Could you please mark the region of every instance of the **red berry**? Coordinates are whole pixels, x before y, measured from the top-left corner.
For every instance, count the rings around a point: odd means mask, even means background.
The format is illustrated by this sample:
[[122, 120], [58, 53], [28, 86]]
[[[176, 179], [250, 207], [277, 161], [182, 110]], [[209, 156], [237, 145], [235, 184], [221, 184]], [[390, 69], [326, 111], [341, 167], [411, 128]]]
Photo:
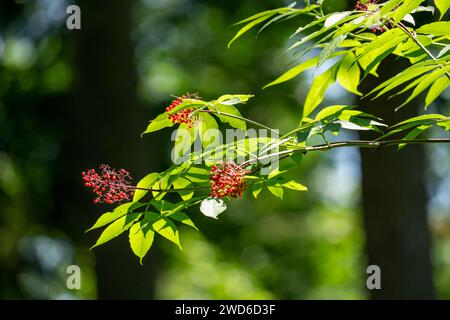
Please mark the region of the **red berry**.
[[218, 166], [216, 165], [212, 166], [210, 173], [210, 184], [212, 189], [211, 196], [217, 198], [223, 198], [229, 196], [236, 198], [237, 197], [241, 197], [245, 188], [245, 182], [242, 178], [250, 172], [233, 162], [225, 162]]
[[105, 202], [110, 204], [124, 200], [129, 200], [132, 195], [134, 188], [131, 184], [131, 177], [128, 171], [122, 169], [118, 172], [107, 165], [100, 165], [101, 176], [93, 169], [91, 169], [86, 172], [82, 173], [83, 179], [85, 182], [85, 186], [91, 188], [93, 192], [99, 196], [94, 200], [94, 204]]

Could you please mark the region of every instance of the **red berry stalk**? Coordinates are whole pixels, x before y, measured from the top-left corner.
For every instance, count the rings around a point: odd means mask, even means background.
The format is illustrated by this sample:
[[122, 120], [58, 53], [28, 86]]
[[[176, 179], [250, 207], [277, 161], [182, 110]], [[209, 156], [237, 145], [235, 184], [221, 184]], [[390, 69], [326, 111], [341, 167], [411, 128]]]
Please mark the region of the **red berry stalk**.
[[245, 169], [233, 162], [224, 162], [217, 165], [212, 166], [210, 173], [210, 183], [212, 191], [209, 195], [215, 198], [223, 198], [229, 196], [234, 198], [241, 197], [246, 186], [244, 180], [244, 176], [249, 174], [251, 172]]
[[135, 190], [139, 190], [163, 192], [197, 191], [208, 189], [210, 188], [206, 186], [201, 186], [188, 188], [176, 189], [175, 188], [171, 189], [144, 188], [135, 186], [131, 184], [131, 175], [124, 168], [117, 171], [108, 165], [103, 164], [99, 168], [101, 173], [99, 173], [94, 169], [90, 169], [85, 172], [82, 172], [82, 178], [86, 187], [91, 188], [93, 192], [98, 196], [94, 201], [94, 204], [102, 203], [106, 203], [110, 204], [125, 201], [130, 201], [133, 197]]
[[86, 187], [91, 188], [93, 192], [98, 196], [94, 201], [94, 204], [101, 203], [106, 203], [111, 204], [117, 202], [130, 201], [134, 194], [134, 188], [131, 184], [131, 175], [125, 169], [121, 169], [118, 171], [105, 164], [104, 164], [99, 167], [101, 173], [97, 173], [95, 169], [91, 169], [86, 172], [82, 172], [82, 177]]
[[[185, 108], [187, 109], [183, 109], [178, 112], [174, 114], [168, 114], [168, 118], [174, 123], [183, 124], [183, 123], [188, 125], [188, 127], [192, 128], [194, 124], [194, 119], [192, 119], [191, 114], [194, 110], [193, 108]], [[200, 98], [195, 94], [187, 94], [177, 99], [172, 101], [170, 105], [166, 109], [166, 113], [168, 113], [181, 104], [186, 99], [196, 98], [196, 99]]]

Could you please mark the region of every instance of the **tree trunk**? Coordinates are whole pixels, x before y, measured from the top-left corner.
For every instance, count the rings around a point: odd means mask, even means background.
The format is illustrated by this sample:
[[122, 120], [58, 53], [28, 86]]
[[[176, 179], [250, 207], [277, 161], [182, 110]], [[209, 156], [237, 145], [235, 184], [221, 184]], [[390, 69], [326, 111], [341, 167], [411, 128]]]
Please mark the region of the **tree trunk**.
[[[128, 169], [136, 179], [149, 169], [150, 164], [157, 165], [158, 159], [144, 150], [145, 146], [139, 136], [148, 121], [147, 116], [143, 116], [143, 111], [139, 110], [136, 94], [137, 77], [133, 61], [134, 49], [130, 39], [131, 29], [130, 12], [135, 1], [112, 0], [108, 1], [83, 0], [78, 2], [81, 9], [82, 30], [72, 31], [76, 36], [77, 67], [78, 77], [76, 97], [77, 106], [74, 114], [78, 123], [76, 140], [84, 161], [80, 166], [80, 170], [86, 167], [95, 167], [102, 163], [110, 163], [112, 167]], [[133, 256], [127, 240], [127, 236], [123, 236], [102, 247], [94, 249], [96, 260], [98, 299], [149, 299], [154, 296], [155, 260], [154, 251], [144, 261], [144, 266], [139, 265], [138, 257]], [[100, 206], [91, 211], [94, 216], [102, 213]], [[104, 208], [105, 212], [111, 208]]]
[[[434, 298], [434, 293], [432, 279], [432, 268], [430, 258], [430, 235], [427, 223], [427, 213], [426, 209], [427, 199], [423, 176], [426, 165], [424, 150], [423, 146], [408, 146], [399, 152], [394, 148], [389, 147], [374, 151], [366, 150], [361, 150], [362, 164], [362, 195], [364, 218], [364, 224], [366, 232], [366, 246], [369, 265], [378, 265], [381, 269], [381, 290], [371, 290], [370, 294], [372, 299], [425, 299]], [[382, 118], [390, 125], [397, 123], [409, 117], [415, 116], [419, 107], [423, 107], [423, 98], [416, 99], [398, 112], [394, 112], [395, 107], [399, 106], [405, 97], [388, 99], [386, 95], [376, 100], [362, 99], [360, 103], [364, 110]], [[380, 79], [371, 76], [362, 85], [364, 94], [368, 92], [381, 82], [388, 79], [408, 65], [403, 61], [388, 58], [379, 69]], [[370, 139], [375, 137], [371, 134], [362, 134], [362, 139]]]

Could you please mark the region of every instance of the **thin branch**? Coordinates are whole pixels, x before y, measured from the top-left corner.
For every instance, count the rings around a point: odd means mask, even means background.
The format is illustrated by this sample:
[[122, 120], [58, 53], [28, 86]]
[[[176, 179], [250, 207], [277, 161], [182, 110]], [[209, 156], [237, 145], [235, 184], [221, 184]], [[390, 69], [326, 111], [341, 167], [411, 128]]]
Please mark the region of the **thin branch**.
[[199, 187], [184, 188], [176, 189], [175, 188], [169, 189], [163, 189], [145, 188], [137, 187], [133, 186], [129, 186], [130, 189], [147, 191], [156, 192], [169, 192], [167, 193], [174, 192], [193, 191], [202, 190], [206, 190], [210, 188], [209, 186]]
[[405, 144], [406, 145], [419, 144], [423, 144], [450, 143], [450, 138], [439, 138], [435, 139], [420, 139], [398, 140], [372, 141], [359, 140], [345, 141], [326, 144], [317, 145], [313, 146], [308, 146], [292, 149], [281, 151], [277, 153], [272, 154], [263, 156], [258, 158], [251, 159], [243, 163], [242, 166], [244, 166], [263, 160], [274, 157], [286, 158], [291, 154], [297, 152], [301, 152], [303, 153], [317, 151], [324, 151], [337, 148], [346, 147], [355, 147], [366, 148], [379, 149], [383, 147], [390, 146]]
[[[169, 193], [176, 192], [190, 191], [207, 190], [211, 187], [208, 186], [204, 186], [185, 188], [180, 188], [176, 189], [176, 188], [165, 189], [151, 188], [147, 188], [139, 187], [131, 185], [126, 185], [125, 188], [132, 190], [139, 190], [153, 192], [165, 192]], [[109, 184], [112, 186], [118, 186], [120, 185], [114, 184]]]

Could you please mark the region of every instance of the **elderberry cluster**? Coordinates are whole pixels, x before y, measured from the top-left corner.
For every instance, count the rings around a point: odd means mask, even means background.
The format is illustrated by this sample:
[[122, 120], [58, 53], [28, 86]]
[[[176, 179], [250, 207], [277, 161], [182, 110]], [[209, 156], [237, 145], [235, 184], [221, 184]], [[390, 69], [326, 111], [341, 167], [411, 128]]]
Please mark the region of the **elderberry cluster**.
[[[364, 3], [360, 2], [362, 1], [357, 1], [356, 6], [355, 4], [355, 9], [363, 11], [371, 12], [375, 12], [379, 10], [378, 5], [377, 7], [378, 1], [379, 0], [369, 0]], [[369, 27], [369, 29], [374, 33], [382, 33], [386, 30], [381, 26], [382, 25], [376, 24]], [[385, 26], [388, 27], [388, 25]]]
[[234, 198], [241, 197], [245, 188], [244, 176], [250, 173], [250, 171], [245, 169], [233, 162], [225, 162], [220, 164], [212, 166], [210, 173], [210, 183], [212, 191], [209, 195], [215, 198], [223, 198], [227, 196], [230, 196]]
[[194, 124], [194, 119], [192, 119], [191, 114], [194, 110], [195, 109], [189, 108], [183, 109], [178, 112], [174, 114], [169, 114], [169, 112], [173, 110], [173, 109], [181, 104], [185, 99], [189, 99], [193, 98], [197, 99], [199, 98], [197, 94], [188, 94], [182, 96], [177, 99], [172, 101], [170, 105], [166, 108], [166, 113], [168, 113], [168, 117], [172, 122], [173, 123], [184, 124], [182, 123], [187, 124], [189, 128], [192, 128]]
[[134, 192], [134, 188], [131, 184], [131, 177], [128, 171], [121, 169], [117, 172], [115, 169], [111, 169], [109, 165], [104, 164], [99, 167], [101, 173], [97, 173], [95, 169], [91, 169], [85, 172], [82, 172], [82, 178], [85, 183], [85, 186], [92, 189], [92, 190], [98, 197], [94, 200], [94, 204], [100, 203], [104, 202], [110, 204], [123, 201], [129, 201], [133, 196]]
[[364, 3], [360, 2], [362, 1], [357, 1], [356, 6], [355, 4], [355, 9], [363, 11], [369, 11], [369, 4], [377, 4], [378, 2], [378, 0], [369, 0]]
[[[184, 123], [191, 127], [193, 126], [193, 120], [189, 117], [192, 111], [194, 111], [189, 108], [188, 108], [180, 110], [178, 113], [172, 114], [168, 114], [169, 119], [174, 123], [182, 124]], [[183, 98], [178, 98], [177, 100], [173, 100], [171, 104], [171, 105], [166, 108], [166, 112], [168, 113], [183, 102]]]

